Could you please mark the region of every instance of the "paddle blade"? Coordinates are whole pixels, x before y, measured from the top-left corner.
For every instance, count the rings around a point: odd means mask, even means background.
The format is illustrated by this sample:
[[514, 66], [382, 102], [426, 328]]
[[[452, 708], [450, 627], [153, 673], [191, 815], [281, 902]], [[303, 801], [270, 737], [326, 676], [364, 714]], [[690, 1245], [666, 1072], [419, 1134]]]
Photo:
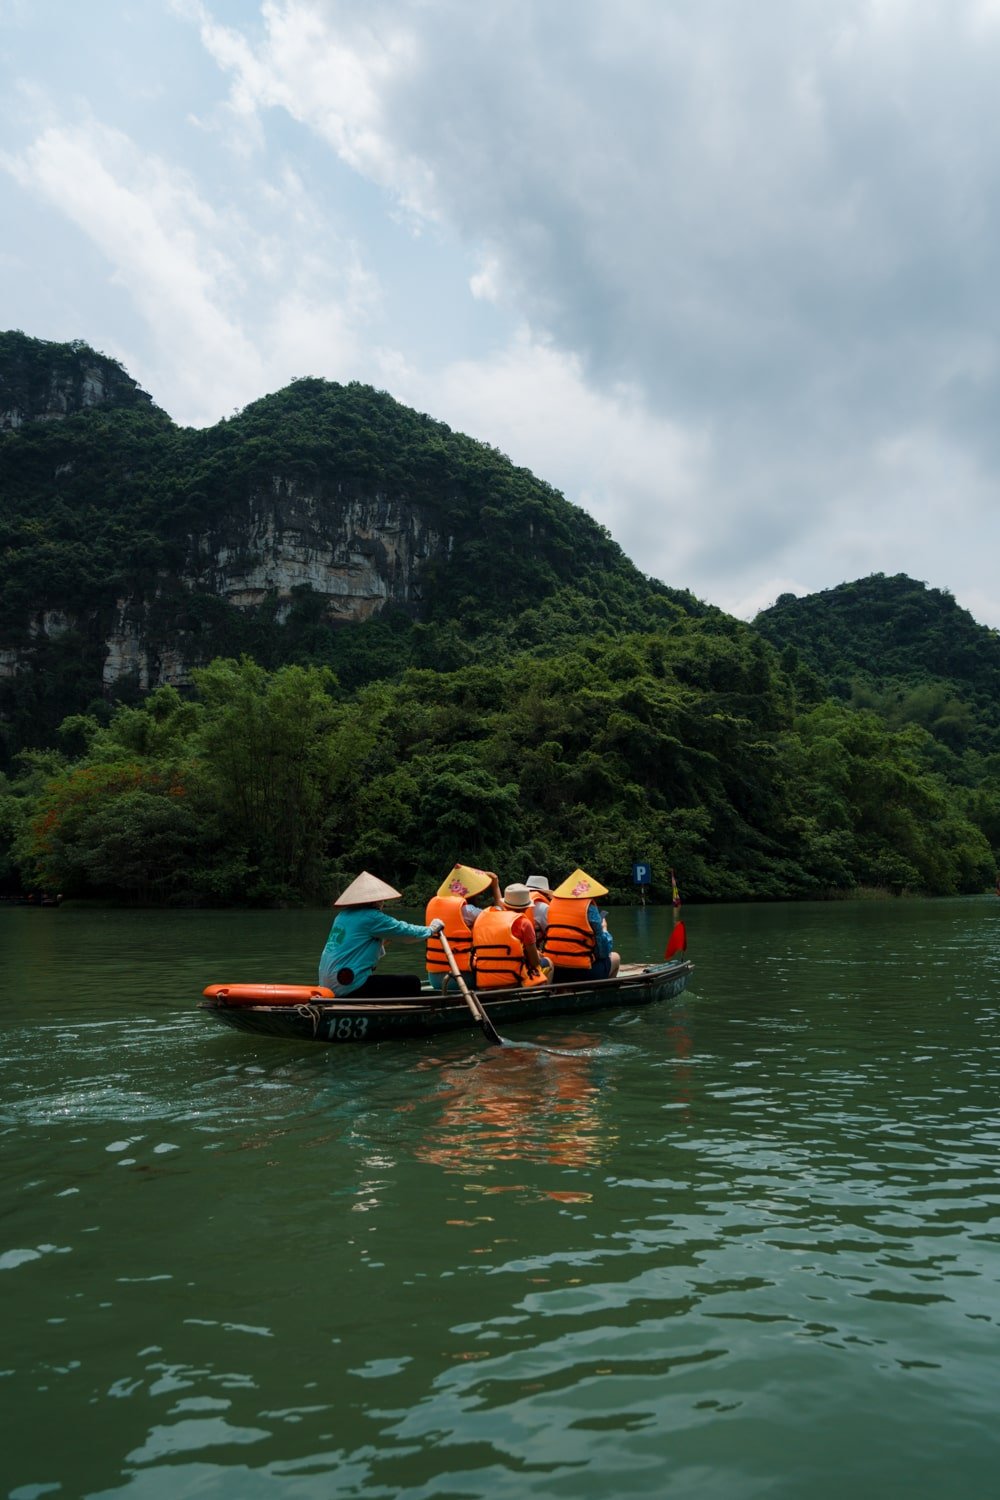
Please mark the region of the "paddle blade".
[[686, 951], [687, 946], [685, 924], [679, 920], [674, 926], [667, 944], [664, 957], [668, 960], [677, 953]]

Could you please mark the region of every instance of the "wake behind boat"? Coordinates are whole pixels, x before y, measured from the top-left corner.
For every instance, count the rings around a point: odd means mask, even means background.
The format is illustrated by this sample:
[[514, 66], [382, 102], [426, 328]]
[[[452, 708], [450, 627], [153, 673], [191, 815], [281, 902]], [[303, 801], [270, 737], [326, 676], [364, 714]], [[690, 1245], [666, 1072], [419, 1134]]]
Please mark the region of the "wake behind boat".
[[[411, 1038], [475, 1027], [477, 1023], [461, 993], [442, 993], [425, 987], [419, 996], [335, 999], [331, 991], [317, 986], [261, 984], [214, 984], [207, 987], [199, 1006], [223, 1024], [247, 1032], [291, 1040], [330, 1043], [359, 1043]], [[654, 965], [625, 964], [614, 978], [479, 991], [477, 996], [491, 1022], [500, 1028], [531, 1020], [611, 1008], [630, 1009], [679, 996], [685, 989], [694, 966], [690, 961], [683, 960]]]

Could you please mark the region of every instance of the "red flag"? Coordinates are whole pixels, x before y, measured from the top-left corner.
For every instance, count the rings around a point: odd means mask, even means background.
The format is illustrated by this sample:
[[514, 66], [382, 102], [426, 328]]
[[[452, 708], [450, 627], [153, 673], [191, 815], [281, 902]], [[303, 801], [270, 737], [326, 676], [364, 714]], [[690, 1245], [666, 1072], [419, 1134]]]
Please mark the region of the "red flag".
[[668, 960], [677, 953], [686, 951], [686, 931], [683, 921], [676, 921], [667, 944], [664, 957]]

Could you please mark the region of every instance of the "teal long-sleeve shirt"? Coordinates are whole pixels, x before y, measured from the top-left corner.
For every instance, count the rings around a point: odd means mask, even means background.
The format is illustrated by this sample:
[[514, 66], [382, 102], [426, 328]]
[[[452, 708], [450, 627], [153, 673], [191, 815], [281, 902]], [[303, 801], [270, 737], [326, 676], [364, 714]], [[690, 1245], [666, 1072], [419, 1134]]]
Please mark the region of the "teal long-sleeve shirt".
[[383, 938], [396, 937], [411, 941], [426, 940], [431, 934], [430, 927], [410, 924], [399, 920], [374, 907], [364, 907], [347, 907], [339, 911], [333, 923], [319, 963], [319, 983], [329, 988], [338, 996], [348, 996], [365, 982], [384, 953]]

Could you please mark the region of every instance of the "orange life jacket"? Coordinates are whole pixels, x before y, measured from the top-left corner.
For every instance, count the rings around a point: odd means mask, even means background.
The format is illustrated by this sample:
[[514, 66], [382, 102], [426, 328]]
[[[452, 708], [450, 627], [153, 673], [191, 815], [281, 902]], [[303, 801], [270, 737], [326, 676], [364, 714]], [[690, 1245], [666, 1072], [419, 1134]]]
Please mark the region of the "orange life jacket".
[[476, 973], [476, 988], [485, 988], [527, 983], [523, 943], [513, 935], [512, 926], [522, 917], [531, 915], [526, 911], [513, 911], [498, 907], [491, 907], [484, 910], [477, 919], [472, 930], [473, 960]]
[[576, 969], [590, 969], [595, 961], [596, 939], [587, 916], [589, 899], [556, 897], [549, 902], [545, 947], [546, 956], [559, 968]]
[[[462, 915], [465, 899], [456, 896], [442, 897], [436, 895], [428, 902], [425, 917], [425, 925], [429, 925], [434, 918], [440, 918], [445, 922], [444, 932], [456, 961], [457, 966], [461, 972], [468, 973], [471, 967], [472, 934]], [[452, 973], [439, 936], [435, 934], [426, 940], [426, 969], [428, 973]]]

